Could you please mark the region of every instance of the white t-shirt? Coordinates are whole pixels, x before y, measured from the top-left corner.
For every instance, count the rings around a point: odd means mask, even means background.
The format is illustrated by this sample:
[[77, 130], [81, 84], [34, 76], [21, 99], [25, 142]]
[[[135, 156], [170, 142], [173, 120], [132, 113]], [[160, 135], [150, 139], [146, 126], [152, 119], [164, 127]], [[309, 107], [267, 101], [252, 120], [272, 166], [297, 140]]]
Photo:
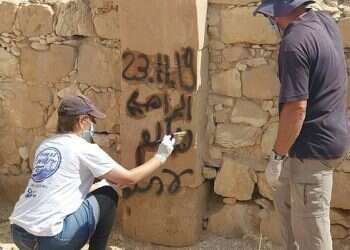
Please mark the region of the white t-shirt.
[[25, 191], [20, 197], [10, 218], [11, 224], [16, 224], [32, 234], [38, 236], [52, 236], [56, 235], [62, 231], [64, 218], [78, 209], [87, 195], [95, 177], [99, 177], [105, 174], [115, 167], [122, 167], [117, 163], [97, 145], [89, 143], [80, 137], [74, 134], [62, 134], [51, 137], [40, 144], [36, 152], [33, 164], [33, 169], [32, 176]]

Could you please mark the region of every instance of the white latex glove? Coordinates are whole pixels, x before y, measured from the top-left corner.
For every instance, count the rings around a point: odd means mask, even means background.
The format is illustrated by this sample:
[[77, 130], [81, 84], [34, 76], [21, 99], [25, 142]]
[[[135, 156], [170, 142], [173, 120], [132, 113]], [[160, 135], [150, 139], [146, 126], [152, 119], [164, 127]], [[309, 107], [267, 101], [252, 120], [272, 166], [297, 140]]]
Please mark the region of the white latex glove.
[[156, 152], [155, 156], [159, 161], [160, 159], [161, 164], [163, 164], [171, 154], [174, 149], [175, 142], [175, 138], [171, 138], [171, 135], [165, 135], [162, 140], [161, 144], [159, 145], [157, 153]]
[[279, 177], [280, 177], [283, 165], [283, 160], [280, 160], [274, 159], [273, 155], [272, 155], [267, 165], [267, 167], [265, 171], [265, 174], [267, 181], [273, 189], [276, 189], [280, 184]]

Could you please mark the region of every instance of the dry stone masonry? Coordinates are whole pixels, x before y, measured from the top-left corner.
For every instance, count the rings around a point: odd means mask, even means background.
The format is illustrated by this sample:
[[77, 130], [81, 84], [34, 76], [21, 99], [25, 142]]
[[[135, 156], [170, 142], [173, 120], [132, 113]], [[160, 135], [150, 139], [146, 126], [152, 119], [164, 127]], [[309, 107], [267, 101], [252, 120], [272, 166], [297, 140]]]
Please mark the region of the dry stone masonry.
[[[278, 128], [278, 104], [279, 82], [277, 77], [278, 35], [270, 29], [264, 18], [251, 16], [258, 0], [23, 0], [0, 0], [0, 152], [0, 201], [15, 201], [29, 178], [35, 149], [44, 138], [55, 132], [57, 116], [56, 110], [62, 97], [72, 94], [86, 94], [107, 114], [107, 119], [98, 123], [96, 141], [115, 159], [131, 168], [152, 156], [155, 150], [154, 142], [166, 132], [189, 129], [191, 136], [165, 166], [136, 188], [126, 191], [118, 211], [119, 221], [124, 233], [137, 239], [173, 246], [190, 245], [199, 239], [203, 229], [225, 237], [259, 237], [260, 232], [266, 240], [276, 243], [281, 243], [276, 214], [273, 205], [271, 189], [265, 179], [264, 171]], [[350, 245], [350, 162], [346, 161], [337, 169], [334, 179], [331, 219], [335, 249]], [[339, 24], [350, 72], [350, 2], [346, 0], [318, 0], [313, 8], [330, 13]]]

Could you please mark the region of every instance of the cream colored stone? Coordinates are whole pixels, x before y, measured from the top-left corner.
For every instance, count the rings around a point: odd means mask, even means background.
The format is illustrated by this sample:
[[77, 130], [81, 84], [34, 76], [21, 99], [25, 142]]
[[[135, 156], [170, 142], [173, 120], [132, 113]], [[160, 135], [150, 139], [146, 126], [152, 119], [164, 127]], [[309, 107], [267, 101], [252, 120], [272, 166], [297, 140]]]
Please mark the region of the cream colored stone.
[[0, 26], [0, 33], [7, 32], [12, 32], [13, 26], [14, 24], [17, 7], [17, 6], [14, 2], [8, 1], [2, 1], [0, 4], [0, 15], [1, 19]]
[[250, 67], [260, 67], [258, 66], [266, 65], [267, 63], [267, 62], [265, 58], [252, 58], [254, 59], [245, 60], [244, 63]]
[[65, 0], [58, 2], [58, 8], [57, 15], [58, 15], [56, 27], [56, 33], [61, 36], [71, 36], [75, 35], [86, 36], [94, 36], [95, 32], [94, 31], [94, 27], [92, 18], [92, 14], [90, 8], [87, 3], [83, 0]]
[[348, 188], [350, 184], [350, 174], [346, 173], [339, 172], [335, 172], [334, 174], [333, 181], [333, 187], [332, 194], [331, 207], [335, 208], [350, 209], [350, 200], [348, 199], [344, 199], [344, 197], [350, 197], [350, 189]]
[[58, 45], [51, 45], [49, 51], [36, 51], [32, 49], [26, 48], [22, 49], [20, 60], [21, 64], [21, 70], [23, 78], [28, 81], [35, 82], [43, 83], [50, 82], [56, 82], [60, 80], [69, 74], [69, 72], [73, 70], [75, 62], [76, 53], [74, 48], [68, 46]]
[[343, 226], [347, 228], [350, 228], [350, 216], [349, 212], [345, 210], [335, 209], [331, 209], [330, 214], [331, 224], [338, 224]]
[[262, 138], [261, 146], [262, 152], [265, 156], [267, 156], [271, 154], [275, 141], [277, 136], [278, 130], [278, 123], [276, 122], [269, 124], [268, 128], [264, 131]]
[[97, 93], [91, 90], [92, 91], [86, 91], [85, 94], [100, 110], [106, 114], [106, 119], [100, 120], [97, 121], [96, 131], [100, 132], [117, 133], [117, 125], [120, 123], [119, 118], [119, 110], [120, 106], [119, 103], [120, 95], [119, 95], [115, 92]]
[[341, 19], [340, 20], [338, 23], [338, 27], [339, 27], [343, 42], [344, 47], [350, 47], [350, 17]]
[[241, 95], [241, 82], [240, 75], [239, 71], [235, 70], [236, 69], [231, 69], [212, 76], [212, 80], [211, 80], [213, 92], [221, 95], [235, 97], [240, 97]]
[[267, 122], [268, 118], [268, 113], [262, 110], [262, 108], [257, 104], [251, 101], [247, 100], [243, 100], [239, 99], [233, 109], [230, 119], [232, 123], [245, 123], [250, 125], [254, 127], [261, 127]]
[[242, 79], [243, 95], [250, 98], [265, 99], [271, 99], [278, 96], [279, 90], [279, 80], [278, 80], [275, 68], [269, 65], [264, 65], [264, 66], [253, 68], [242, 73]]
[[121, 81], [120, 73], [121, 69], [120, 60], [120, 54], [118, 50], [107, 48], [97, 44], [84, 44], [79, 48], [78, 69], [78, 74], [77, 78], [80, 82], [95, 86], [102, 87], [112, 87], [120, 90], [120, 79]]
[[263, 236], [266, 237], [273, 242], [280, 245], [283, 243], [283, 240], [280, 226], [280, 222], [276, 212], [275, 211], [271, 211], [267, 213], [267, 215], [262, 217], [260, 227], [260, 231]]
[[121, 35], [123, 42], [130, 49], [142, 52], [149, 55], [153, 55], [158, 53], [165, 54], [173, 57], [175, 51], [179, 51], [182, 47], [190, 47], [196, 50], [200, 50], [204, 48], [206, 44], [206, 31], [207, 27], [206, 23], [207, 13], [207, 0], [168, 1], [158, 0], [123, 0], [119, 2], [120, 27]]
[[233, 205], [237, 204], [237, 200], [234, 198], [223, 198], [223, 203], [226, 204]]
[[232, 238], [241, 238], [244, 236], [254, 236], [258, 235], [258, 231], [260, 220], [257, 215], [260, 209], [257, 205], [248, 203], [238, 203], [234, 205], [225, 205], [221, 208], [210, 215], [209, 218], [208, 231], [223, 237]]
[[29, 158], [29, 154], [28, 147], [24, 146], [25, 147], [20, 147], [18, 150], [19, 154], [21, 158], [21, 159], [26, 160]]
[[2, 48], [0, 48], [0, 78], [13, 78], [19, 76], [19, 66], [17, 58]]
[[24, 5], [19, 8], [17, 15], [18, 29], [26, 36], [38, 36], [47, 34], [53, 32], [53, 18], [54, 12], [49, 5], [41, 4], [27, 4], [29, 5]]
[[259, 173], [257, 174], [258, 180], [258, 185], [259, 193], [266, 198], [270, 199], [268, 200], [273, 200], [273, 194], [272, 196], [273, 191], [271, 187], [270, 186], [267, 181], [264, 173]]
[[45, 126], [45, 128], [48, 133], [55, 133], [57, 130], [58, 115], [56, 109], [51, 115], [48, 120]]
[[215, 180], [214, 191], [218, 194], [225, 197], [232, 197], [238, 200], [251, 200], [254, 189], [255, 184], [253, 175], [255, 173], [251, 171], [250, 167], [240, 162], [224, 156], [222, 166]]
[[204, 178], [207, 179], [215, 179], [216, 175], [217, 177], [217, 172], [215, 168], [211, 167], [205, 167], [205, 165], [202, 169], [202, 173]]
[[76, 84], [73, 84], [59, 91], [57, 94], [58, 97], [62, 98], [66, 96], [69, 96], [78, 95], [82, 94], [80, 90]]
[[229, 118], [231, 110], [229, 109], [225, 109], [215, 112], [215, 122], [218, 123], [225, 123], [229, 121]]
[[15, 141], [15, 136], [14, 134], [3, 131], [0, 135], [0, 162], [1, 166], [5, 164], [10, 165], [19, 165], [20, 163], [20, 157]]
[[34, 42], [32, 43], [31, 44], [31, 48], [32, 48], [39, 51], [44, 51], [49, 49], [49, 46], [45, 44], [42, 44], [38, 42]]
[[[206, 208], [207, 200], [207, 188], [204, 184], [195, 189], [184, 187], [175, 194], [170, 195], [166, 193], [159, 195], [155, 194], [157, 188], [154, 187], [146, 193], [133, 195], [130, 198], [121, 200], [121, 204], [118, 204], [118, 209], [119, 220], [122, 230], [125, 235], [134, 239], [171, 246], [184, 246], [191, 245], [198, 241], [202, 230], [202, 222]], [[166, 185], [164, 188], [167, 189]]]
[[48, 105], [52, 104], [53, 100], [52, 94], [50, 89], [48, 86], [44, 85], [33, 85], [28, 88], [28, 93], [30, 100], [34, 101], [35, 102], [39, 102], [44, 105], [48, 106]]
[[235, 148], [239, 147], [250, 146], [256, 144], [258, 138], [259, 138], [261, 131], [259, 128], [257, 128], [245, 125], [231, 124], [219, 124], [216, 129], [215, 142], [216, 144], [225, 148]]
[[2, 83], [0, 86], [0, 92], [2, 96], [3, 100], [2, 107], [5, 111], [6, 117], [11, 125], [11, 126], [26, 129], [39, 128], [43, 125], [44, 111], [40, 104], [32, 102], [29, 97], [28, 92], [28, 88], [25, 84], [12, 82], [10, 83]]
[[225, 48], [225, 44], [220, 41], [212, 40], [209, 43], [209, 48], [215, 50], [221, 50]]
[[247, 59], [250, 55], [249, 50], [246, 48], [242, 46], [232, 46], [234, 47], [229, 47], [224, 49], [223, 51], [223, 55], [226, 60], [232, 62], [239, 61], [237, 60]]
[[89, 4], [91, 8], [102, 9], [110, 9], [114, 6], [117, 6], [118, 2], [118, 0], [89, 0]]
[[331, 225], [331, 234], [333, 239], [342, 239], [346, 238], [349, 234], [347, 229], [340, 225]]
[[103, 38], [110, 39], [118, 39], [119, 37], [119, 27], [118, 16], [117, 11], [113, 10], [109, 11], [109, 12], [97, 15], [94, 18], [94, 23], [97, 35]]
[[233, 106], [233, 98], [224, 96], [215, 95], [211, 94], [210, 96], [209, 94], [208, 101], [209, 105], [223, 104], [224, 106], [231, 107]]
[[222, 40], [226, 43], [239, 43], [243, 42], [259, 44], [274, 44], [278, 43], [278, 37], [276, 33], [270, 28], [268, 23], [266, 19], [260, 15], [256, 16], [253, 16], [253, 12], [255, 9], [255, 7], [242, 7], [240, 8], [226, 9], [222, 10], [221, 14], [222, 18], [221, 23], [221, 36]]

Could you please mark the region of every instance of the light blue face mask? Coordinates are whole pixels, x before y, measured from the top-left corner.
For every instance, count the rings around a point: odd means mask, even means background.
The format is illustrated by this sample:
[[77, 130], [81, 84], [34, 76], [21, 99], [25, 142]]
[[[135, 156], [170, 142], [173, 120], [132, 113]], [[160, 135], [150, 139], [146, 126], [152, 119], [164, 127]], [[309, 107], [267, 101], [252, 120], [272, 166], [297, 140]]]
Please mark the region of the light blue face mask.
[[90, 128], [88, 129], [83, 130], [82, 134], [81, 135], [82, 138], [86, 140], [86, 141], [91, 143], [93, 141], [93, 137], [95, 132], [95, 124], [91, 122], [90, 123]]
[[282, 32], [280, 28], [276, 22], [272, 19], [271, 18], [267, 18], [271, 27], [273, 31], [278, 32], [281, 36], [282, 34]]

